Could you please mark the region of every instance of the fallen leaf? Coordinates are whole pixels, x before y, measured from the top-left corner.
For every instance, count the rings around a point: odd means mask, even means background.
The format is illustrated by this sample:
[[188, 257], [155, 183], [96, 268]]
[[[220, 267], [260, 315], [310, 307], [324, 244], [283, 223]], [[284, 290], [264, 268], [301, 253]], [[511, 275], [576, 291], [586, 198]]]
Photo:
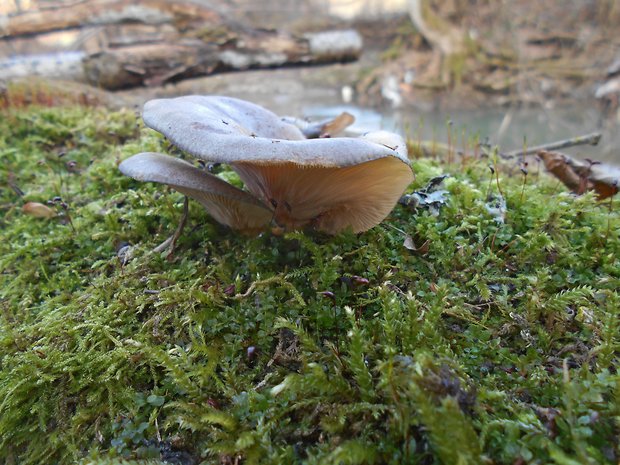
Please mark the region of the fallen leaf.
[[565, 154], [559, 152], [543, 151], [539, 151], [538, 155], [543, 161], [547, 170], [557, 178], [572, 191], [578, 195], [582, 194], [588, 190], [594, 190], [598, 195], [599, 200], [602, 200], [618, 193], [620, 182], [620, 168], [618, 167], [590, 160], [586, 161], [577, 160]]
[[541, 151], [537, 155], [542, 159], [546, 169], [557, 178], [565, 184], [565, 186], [574, 192], [579, 193], [582, 185], [582, 181], [580, 177], [566, 162], [565, 156], [559, 152]]
[[331, 137], [343, 131], [355, 121], [355, 117], [347, 112], [343, 112], [334, 118], [331, 118], [316, 122], [309, 122], [305, 120], [293, 117], [282, 117], [281, 120], [297, 127], [301, 130], [305, 137], [309, 139]]
[[49, 207], [41, 203], [35, 202], [28, 202], [22, 206], [22, 210], [24, 213], [34, 217], [41, 218], [46, 218], [48, 219], [56, 216], [56, 212]]
[[589, 180], [588, 188], [594, 190], [598, 195], [600, 200], [607, 198], [614, 195], [619, 192], [620, 176], [620, 168], [615, 166], [594, 161], [590, 161], [584, 162], [568, 157], [566, 161], [571, 167], [581, 178]]
[[319, 137], [328, 137], [332, 135], [336, 134], [342, 131], [353, 123], [355, 119], [352, 115], [346, 112], [345, 111], [332, 120], [325, 123], [321, 129], [321, 133]]
[[426, 240], [420, 247], [416, 247], [413, 239], [410, 235], [406, 235], [403, 245], [407, 249], [423, 255], [427, 254], [430, 248], [430, 240]]

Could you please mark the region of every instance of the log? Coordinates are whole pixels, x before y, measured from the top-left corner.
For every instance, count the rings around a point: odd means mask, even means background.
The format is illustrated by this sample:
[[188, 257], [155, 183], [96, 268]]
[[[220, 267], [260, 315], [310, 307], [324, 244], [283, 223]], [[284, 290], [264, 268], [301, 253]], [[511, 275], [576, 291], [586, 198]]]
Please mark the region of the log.
[[64, 31], [54, 31], [28, 36], [0, 39], [0, 57], [15, 57], [29, 55], [55, 53], [74, 51], [82, 51], [88, 54], [97, 52], [104, 48], [178, 40], [180, 36], [179, 32], [170, 24], [152, 25], [134, 23], [90, 26]]
[[302, 65], [332, 62], [345, 62], [357, 59], [362, 52], [362, 39], [355, 30], [316, 32], [299, 37], [271, 32], [264, 32], [243, 36], [237, 36], [233, 41], [222, 44], [207, 43], [198, 39], [157, 40], [152, 38], [136, 38], [125, 42], [119, 37], [117, 42], [120, 46], [106, 48], [91, 54], [81, 51], [72, 51], [20, 56], [0, 61], [0, 79], [10, 79], [31, 76], [37, 76], [84, 82], [106, 89], [115, 90], [139, 86], [152, 86], [223, 71], [236, 71], [254, 68], [267, 68], [288, 65]]
[[221, 45], [211, 44], [198, 40], [185, 39], [174, 43], [161, 43], [112, 48], [85, 57], [83, 62], [87, 81], [93, 85], [112, 90], [144, 85], [149, 86], [161, 84], [223, 71], [276, 67], [286, 65], [313, 64], [329, 62], [343, 62], [357, 59], [361, 53], [362, 41], [358, 33], [352, 30], [307, 34], [299, 37], [269, 32], [264, 32], [238, 37], [233, 42]]
[[10, 80], [32, 76], [38, 76], [47, 78], [85, 82], [86, 78], [84, 72], [82, 62], [86, 53], [79, 51], [73, 52], [67, 51], [67, 52], [39, 54], [20, 56], [0, 61], [0, 80]]
[[331, 62], [345, 62], [357, 59], [362, 52], [362, 38], [355, 30], [343, 30], [341, 31], [327, 31], [306, 34], [300, 37], [293, 36], [286, 34], [269, 32], [255, 33], [249, 36], [240, 37], [232, 46], [225, 46], [220, 54], [221, 60], [224, 65], [236, 70], [297, 64], [311, 64]]
[[362, 38], [355, 30], [328, 31], [297, 36], [271, 31], [249, 29], [226, 19], [223, 15], [195, 0], [143, 0], [138, 3], [121, 0], [77, 0], [70, 5], [66, 3], [45, 9], [31, 10], [11, 16], [0, 17], [0, 52], [4, 51], [15, 57], [0, 61], [0, 80], [33, 75], [86, 82], [102, 88], [113, 90], [145, 85], [150, 86], [223, 71], [319, 63], [352, 61], [358, 58], [362, 49]]
[[123, 47], [99, 52], [84, 58], [83, 65], [87, 82], [98, 87], [114, 90], [144, 85], [151, 86], [190, 77], [208, 74], [216, 68], [219, 62], [219, 54], [216, 48], [198, 40], [175, 43], [162, 43]]
[[221, 15], [216, 11], [201, 4], [187, 0], [183, 1], [161, 0], [142, 0], [138, 3], [130, 2], [123, 0], [90, 0], [69, 5], [62, 5], [54, 8], [31, 10], [15, 15], [0, 17], [0, 38], [7, 37], [15, 37], [88, 26], [134, 22], [154, 25], [158, 24], [173, 23], [178, 30], [186, 30], [193, 26], [217, 25], [223, 21]]

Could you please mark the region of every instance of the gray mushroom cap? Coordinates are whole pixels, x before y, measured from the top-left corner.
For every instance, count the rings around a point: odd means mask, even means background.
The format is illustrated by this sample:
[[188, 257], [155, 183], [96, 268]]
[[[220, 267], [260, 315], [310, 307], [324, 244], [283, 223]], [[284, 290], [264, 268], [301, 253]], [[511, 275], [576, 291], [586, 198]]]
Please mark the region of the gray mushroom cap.
[[[229, 186], [221, 186], [224, 182], [184, 162], [180, 164], [162, 154], [139, 154], [121, 163], [121, 171], [137, 179], [164, 183], [200, 201], [217, 220], [236, 229], [251, 231], [270, 221], [287, 229], [298, 229], [308, 225], [332, 234], [348, 229], [358, 232], [371, 228], [387, 216], [414, 177], [408, 162], [406, 144], [399, 135], [382, 131], [367, 134], [358, 138], [332, 138], [306, 139], [298, 127], [283, 120], [273, 113], [252, 103], [228, 97], [204, 96], [188, 96], [171, 99], [151, 100], [145, 105], [143, 119], [148, 126], [164, 134], [178, 147], [203, 160], [229, 164], [238, 174], [251, 194]], [[243, 222], [244, 216], [252, 220]], [[226, 214], [227, 207], [233, 211]]]
[[223, 163], [248, 162], [259, 164], [294, 163], [301, 166], [341, 167], [354, 165], [388, 156], [399, 158], [403, 163], [408, 163], [405, 144], [400, 137], [395, 138], [396, 146], [388, 146], [373, 142], [365, 136], [358, 138], [343, 138], [306, 139], [301, 131], [295, 126], [286, 122], [270, 111], [252, 103], [230, 97], [208, 96], [186, 96], [170, 99], [158, 99], [147, 102], [144, 107], [143, 118], [147, 126], [163, 134], [176, 146], [203, 160]]

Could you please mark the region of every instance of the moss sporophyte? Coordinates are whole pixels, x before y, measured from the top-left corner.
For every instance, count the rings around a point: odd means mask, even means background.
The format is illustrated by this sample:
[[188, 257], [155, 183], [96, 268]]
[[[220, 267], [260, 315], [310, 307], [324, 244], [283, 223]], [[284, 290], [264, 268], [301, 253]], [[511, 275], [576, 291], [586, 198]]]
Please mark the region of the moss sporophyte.
[[[531, 163], [526, 184], [520, 175], [511, 177], [499, 161], [490, 174], [487, 159], [453, 157], [454, 163], [419, 156], [418, 144], [410, 143], [416, 180], [404, 189], [410, 201], [396, 205], [381, 223], [357, 235], [349, 229], [333, 236], [310, 230], [253, 236], [242, 235], [219, 223], [196, 202], [188, 202], [188, 225], [171, 256], [152, 251], [178, 224], [184, 194], [152, 182], [138, 182], [120, 173], [117, 164], [139, 152], [170, 153], [193, 164], [193, 158], [171, 146], [159, 133], [136, 124], [134, 112], [78, 107], [4, 109], [0, 118], [0, 336], [0, 462], [26, 464], [55, 463], [215, 463], [608, 464], [618, 463], [620, 377], [617, 372], [620, 341], [620, 215], [608, 199], [600, 203], [592, 193], [576, 196]], [[241, 187], [240, 177], [225, 164], [212, 164], [210, 174]], [[33, 215], [21, 208], [30, 201], [50, 208], [54, 214]], [[386, 146], [386, 157], [408, 169]]]

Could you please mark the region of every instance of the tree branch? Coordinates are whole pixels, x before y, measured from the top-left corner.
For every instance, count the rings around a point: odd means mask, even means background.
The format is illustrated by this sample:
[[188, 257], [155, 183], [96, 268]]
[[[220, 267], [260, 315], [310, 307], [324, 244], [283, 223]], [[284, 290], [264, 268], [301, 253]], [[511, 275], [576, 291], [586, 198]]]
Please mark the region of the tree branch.
[[524, 149], [518, 149], [507, 152], [501, 152], [500, 156], [505, 159], [509, 159], [524, 155], [531, 155], [537, 153], [542, 150], [548, 151], [552, 151], [574, 146], [585, 145], [597, 145], [602, 135], [598, 132], [588, 134], [554, 142], [544, 144]]

